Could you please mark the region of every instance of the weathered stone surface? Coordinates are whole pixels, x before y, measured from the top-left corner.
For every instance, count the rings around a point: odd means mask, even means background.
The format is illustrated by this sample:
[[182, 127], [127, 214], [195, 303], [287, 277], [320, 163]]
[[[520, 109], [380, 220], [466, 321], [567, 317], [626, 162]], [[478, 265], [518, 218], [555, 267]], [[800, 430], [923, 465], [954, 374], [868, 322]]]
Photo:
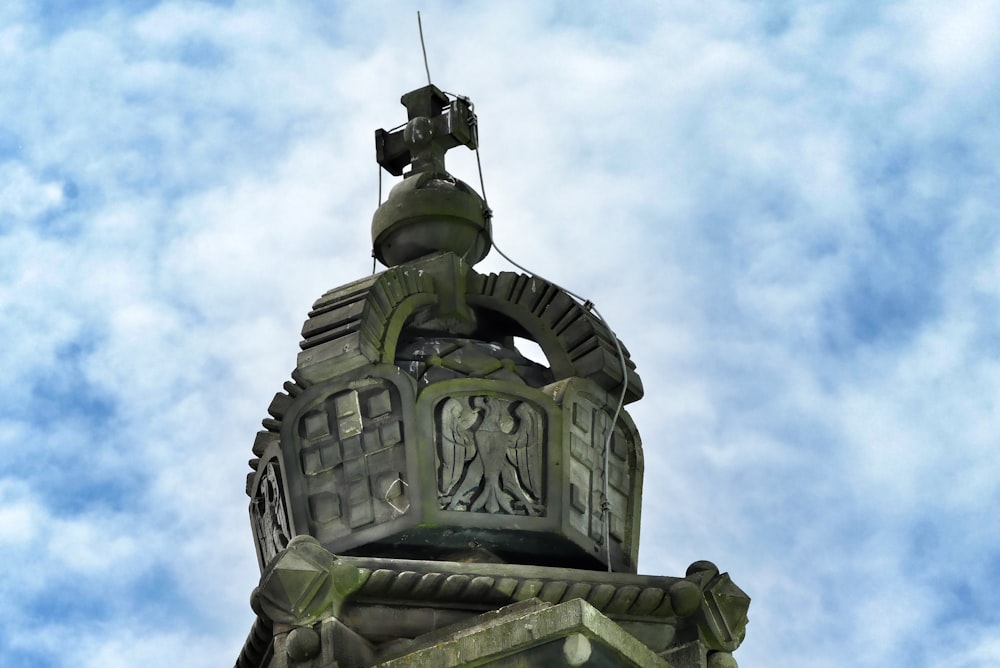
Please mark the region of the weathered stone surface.
[[455, 630], [445, 629], [433, 634], [432, 644], [416, 639], [417, 648], [397, 657], [381, 661], [376, 665], [382, 668], [445, 668], [487, 664], [504, 668], [568, 666], [585, 665], [599, 667], [671, 668], [671, 664], [654, 653], [612, 621], [581, 599], [575, 599], [555, 606], [544, 606], [530, 611], [501, 609], [474, 625], [463, 625]]
[[696, 641], [692, 641], [671, 648], [663, 654], [671, 663], [676, 668], [707, 668], [707, 659], [708, 651], [702, 643]]
[[307, 627], [296, 627], [289, 632], [286, 641], [286, 652], [289, 658], [296, 662], [303, 662], [319, 655], [321, 647], [321, 640], [319, 634], [311, 628]]
[[323, 618], [338, 615], [345, 599], [360, 587], [366, 575], [356, 567], [335, 557], [321, 547], [314, 538], [307, 536], [298, 536], [290, 542], [289, 547], [272, 560], [262, 575], [260, 584], [254, 594], [254, 607], [275, 624], [310, 625]]
[[280, 450], [275, 446], [271, 446], [258, 463], [257, 470], [247, 485], [252, 498], [250, 510], [251, 520], [259, 564], [262, 570], [279, 552], [287, 547], [295, 532], [289, 511], [280, 458]]
[[[263, 566], [290, 532], [314, 534], [329, 549], [343, 554], [371, 544], [370, 554], [446, 558], [483, 549], [511, 562], [564, 563], [577, 567], [611, 562], [616, 570], [633, 571], [638, 544], [642, 459], [637, 433], [626, 413], [621, 414], [605, 461], [604, 453], [610, 421], [607, 393], [588, 380], [566, 379], [557, 391], [487, 378], [449, 378], [425, 386], [414, 403], [417, 381], [393, 365], [369, 365], [305, 389], [284, 409], [279, 456], [262, 456], [249, 486], [255, 502], [253, 516]], [[523, 515], [538, 521], [508, 527], [504, 515]], [[608, 516], [603, 505], [605, 464], [607, 469]], [[272, 538], [272, 526], [282, 527], [284, 539]], [[434, 497], [422, 498], [420, 490], [434, 490]], [[282, 494], [271, 488], [280, 480]]]
[[709, 653], [707, 664], [708, 668], [738, 668], [737, 662], [731, 653], [727, 652], [717, 651]]
[[373, 254], [385, 265], [393, 266], [412, 261], [433, 252], [450, 251], [474, 263], [486, 256], [492, 245], [490, 217], [483, 200], [471, 187], [447, 173], [444, 162], [445, 151], [460, 145], [475, 149], [478, 145], [474, 113], [470, 103], [464, 98], [451, 99], [435, 86], [429, 85], [403, 95], [401, 102], [407, 107], [409, 120], [403, 129], [395, 131], [376, 130], [376, 157], [380, 165], [394, 175], [400, 175], [407, 164], [412, 167], [404, 180], [393, 188], [388, 198], [374, 214], [372, 225]]
[[[676, 577], [624, 574], [559, 568], [531, 567], [509, 564], [489, 564], [401, 560], [344, 556], [343, 561], [371, 574], [351, 601], [415, 604], [419, 602], [487, 607], [533, 598], [556, 604], [577, 598], [586, 599], [600, 611], [612, 617], [637, 620], [689, 619], [691, 627], [698, 620], [698, 630], [709, 647], [723, 649], [731, 635], [739, 635], [745, 627], [749, 598], [733, 584], [727, 574], [720, 574], [700, 584]], [[733, 595], [727, 606], [692, 605], [683, 611], [675, 611], [671, 605], [669, 592], [679, 583], [690, 586], [702, 602], [721, 588]], [[473, 582], [482, 582], [487, 586], [477, 591], [469, 591]], [[707, 635], [720, 628], [726, 628], [724, 636]]]
[[[517, 565], [398, 560], [363, 557], [336, 557], [323, 549], [315, 539], [301, 535], [269, 565], [254, 596], [254, 608], [273, 625], [309, 626], [334, 617], [378, 653], [381, 645], [408, 653], [423, 645], [400, 642], [407, 638], [421, 638], [424, 644], [443, 634], [442, 626], [451, 633], [468, 625], [482, 625], [505, 610], [526, 610], [578, 601], [611, 619], [654, 653], [667, 654], [694, 643], [703, 666], [707, 651], [731, 648], [733, 635], [742, 637], [748, 598], [731, 583], [727, 574], [719, 574], [714, 566], [692, 570], [691, 579]], [[684, 584], [685, 611], [671, 609], [671, 593], [678, 590]], [[692, 607], [686, 600], [695, 591], [701, 604]], [[725, 592], [730, 599], [719, 606], [719, 592]]]

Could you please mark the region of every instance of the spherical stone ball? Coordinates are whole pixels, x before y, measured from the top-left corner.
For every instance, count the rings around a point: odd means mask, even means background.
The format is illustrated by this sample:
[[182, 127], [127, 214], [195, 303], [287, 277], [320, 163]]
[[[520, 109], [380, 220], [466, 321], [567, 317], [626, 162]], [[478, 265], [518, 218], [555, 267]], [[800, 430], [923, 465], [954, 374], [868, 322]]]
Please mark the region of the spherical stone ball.
[[708, 668], [738, 668], [737, 662], [731, 653], [727, 652], [717, 651], [709, 654], [707, 664]]
[[702, 573], [706, 572], [710, 573], [710, 577], [714, 577], [719, 574], [719, 568], [713, 563], [706, 560], [701, 560], [692, 563], [687, 569], [686, 575], [690, 576], [696, 573]]
[[286, 641], [286, 652], [293, 661], [301, 662], [306, 661], [318, 655], [320, 651], [320, 637], [313, 629], [304, 627], [298, 627], [289, 632]]
[[685, 580], [679, 580], [669, 587], [668, 594], [671, 602], [671, 606], [676, 614], [682, 617], [687, 617], [695, 613], [699, 608], [703, 599], [701, 590], [695, 583]]

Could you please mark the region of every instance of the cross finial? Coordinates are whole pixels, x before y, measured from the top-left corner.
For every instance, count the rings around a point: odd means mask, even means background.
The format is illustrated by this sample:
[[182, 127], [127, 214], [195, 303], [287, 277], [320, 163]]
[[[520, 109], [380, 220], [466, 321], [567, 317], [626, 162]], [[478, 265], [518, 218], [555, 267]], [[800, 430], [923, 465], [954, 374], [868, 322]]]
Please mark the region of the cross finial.
[[459, 145], [464, 145], [475, 150], [477, 138], [474, 130], [475, 116], [470, 102], [465, 98], [451, 99], [433, 84], [405, 93], [401, 98], [401, 102], [407, 109], [409, 120], [402, 129], [391, 131], [380, 129], [375, 131], [377, 161], [382, 167], [395, 176], [402, 175], [405, 166], [412, 165], [407, 177], [420, 173], [427, 172], [442, 175], [446, 174], [444, 156], [446, 151]]

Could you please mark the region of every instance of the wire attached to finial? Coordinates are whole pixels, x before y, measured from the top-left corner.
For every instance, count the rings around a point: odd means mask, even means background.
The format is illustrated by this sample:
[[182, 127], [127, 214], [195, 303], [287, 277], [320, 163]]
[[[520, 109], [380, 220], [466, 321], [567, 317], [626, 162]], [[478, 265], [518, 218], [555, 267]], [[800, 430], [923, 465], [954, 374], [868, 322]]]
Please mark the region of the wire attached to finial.
[[[626, 401], [629, 387], [629, 370], [622, 345], [617, 336], [591, 300], [585, 298], [551, 281], [517, 263], [501, 250], [490, 232], [493, 211], [489, 206], [485, 188], [485, 182], [479, 148], [479, 133], [478, 120], [471, 102], [467, 97], [437, 90], [438, 95], [442, 94], [462, 102], [467, 107], [467, 120], [475, 152], [482, 199], [485, 228], [479, 233], [487, 233], [492, 249], [511, 264], [527, 274], [547, 282], [579, 302], [583, 308], [607, 328], [615, 347], [622, 376], [620, 392], [605, 436], [602, 457], [602, 485], [600, 507], [603, 528], [601, 540], [604, 546], [608, 572], [613, 571], [611, 544], [612, 505], [609, 486], [611, 450], [617, 424]], [[430, 73], [422, 24], [421, 13], [417, 11], [418, 29], [428, 86], [433, 86]], [[397, 176], [402, 172], [402, 167], [390, 161], [400, 171], [395, 171], [382, 162], [383, 158], [379, 156], [379, 205], [382, 205], [381, 167], [384, 167]], [[402, 509], [396, 507], [388, 497], [394, 486], [389, 487], [384, 500], [400, 513], [405, 512], [409, 507]], [[403, 124], [387, 132], [383, 130], [377, 131], [376, 141], [397, 130], [407, 124]], [[373, 250], [373, 274], [375, 269], [375, 254]], [[404, 487], [406, 482], [399, 479]], [[468, 143], [464, 140], [458, 143]]]
[[429, 67], [422, 26], [421, 16], [419, 11], [417, 11], [418, 27], [426, 74], [427, 76], [428, 85], [432, 85], [431, 76], [429, 71]]
[[[549, 283], [578, 301], [587, 312], [591, 313], [607, 328], [615, 347], [622, 375], [622, 385], [604, 441], [602, 457], [602, 484], [600, 508], [603, 526], [602, 541], [604, 545], [608, 572], [613, 572], [611, 545], [611, 512], [612, 506], [609, 492], [610, 456], [615, 429], [627, 398], [628, 386], [628, 367], [620, 340], [593, 302], [523, 266], [512, 259], [499, 248], [495, 240], [491, 238], [492, 249], [508, 262], [522, 271]], [[483, 194], [485, 203], [485, 190]]]

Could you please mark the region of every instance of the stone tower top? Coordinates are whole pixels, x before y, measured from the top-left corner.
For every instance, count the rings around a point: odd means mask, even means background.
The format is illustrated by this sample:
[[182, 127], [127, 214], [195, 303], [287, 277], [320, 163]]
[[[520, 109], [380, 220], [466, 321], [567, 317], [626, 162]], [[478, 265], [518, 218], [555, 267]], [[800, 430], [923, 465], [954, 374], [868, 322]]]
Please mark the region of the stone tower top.
[[[376, 131], [377, 160], [389, 173], [405, 176], [373, 216], [374, 255], [390, 269], [330, 291], [317, 300], [302, 330], [304, 339], [291, 382], [275, 398], [255, 445], [254, 471], [248, 482], [253, 527], [262, 569], [296, 535], [308, 534], [337, 554], [554, 565], [636, 572], [643, 456], [638, 431], [621, 405], [641, 398], [642, 384], [628, 356], [606, 324], [564, 290], [536, 276], [507, 272], [484, 275], [472, 268], [491, 248], [489, 217], [482, 198], [444, 169], [444, 153], [452, 147], [477, 145], [475, 117], [468, 99], [450, 97], [430, 84], [401, 96], [410, 118], [401, 129]], [[544, 365], [528, 360], [516, 347], [515, 339], [535, 341], [545, 357]]]
[[[492, 248], [489, 213], [482, 198], [444, 169], [444, 153], [460, 144], [474, 149], [478, 143], [472, 104], [429, 85], [402, 96], [410, 120], [398, 129], [375, 132], [379, 166], [403, 179], [373, 215], [373, 253], [390, 268], [330, 290], [315, 301], [305, 323], [293, 378], [276, 394], [254, 442], [247, 485], [250, 519], [262, 576], [250, 600], [257, 617], [236, 668], [400, 668], [404, 666], [613, 666], [735, 668], [732, 656], [744, 635], [749, 598], [709, 561], [694, 562], [683, 577], [637, 575], [643, 457], [639, 433], [623, 406], [642, 397], [642, 384], [625, 349], [590, 303], [537, 276], [513, 272], [481, 274], [472, 267]], [[536, 343], [545, 362], [529, 361], [517, 347], [522, 339]]]

